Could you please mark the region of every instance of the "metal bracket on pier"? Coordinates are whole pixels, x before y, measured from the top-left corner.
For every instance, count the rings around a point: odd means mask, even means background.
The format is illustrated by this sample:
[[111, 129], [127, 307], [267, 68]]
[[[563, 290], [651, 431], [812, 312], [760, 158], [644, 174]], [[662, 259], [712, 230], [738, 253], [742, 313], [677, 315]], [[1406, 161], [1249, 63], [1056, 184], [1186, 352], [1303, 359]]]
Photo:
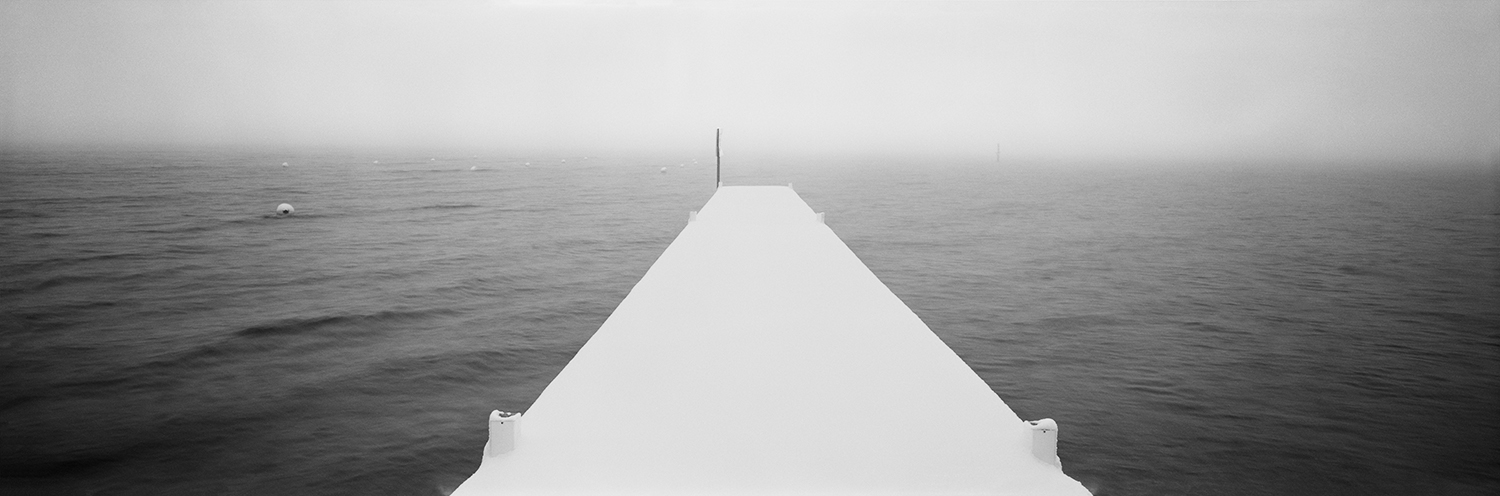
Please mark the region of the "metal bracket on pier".
[[512, 451], [515, 446], [515, 427], [522, 415], [521, 413], [495, 410], [489, 416], [489, 440], [485, 449], [485, 457], [491, 457]]
[[690, 211], [689, 218], [689, 223], [694, 222], [697, 220], [698, 212], [699, 211]]
[[1032, 454], [1042, 461], [1055, 466], [1061, 469], [1061, 463], [1057, 453], [1058, 426], [1055, 420], [1048, 418], [1025, 422], [1030, 425], [1033, 432], [1032, 441]]
[[816, 214], [816, 221], [820, 224], [825, 224], [825, 219], [824, 212], [819, 212], [817, 213]]

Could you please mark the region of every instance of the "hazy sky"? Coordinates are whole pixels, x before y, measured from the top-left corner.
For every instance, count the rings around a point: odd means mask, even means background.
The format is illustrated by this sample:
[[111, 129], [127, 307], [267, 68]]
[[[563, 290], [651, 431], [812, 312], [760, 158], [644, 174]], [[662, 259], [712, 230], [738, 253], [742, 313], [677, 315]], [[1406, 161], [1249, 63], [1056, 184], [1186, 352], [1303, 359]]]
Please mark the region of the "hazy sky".
[[0, 135], [4, 144], [125, 143], [454, 147], [591, 153], [711, 151], [714, 127], [726, 128], [726, 153], [900, 153], [992, 158], [998, 145], [1007, 158], [1079, 160], [1416, 160], [1476, 163], [1500, 158], [1500, 1], [1377, 1], [1356, 2], [803, 2], [453, 2], [0, 1]]

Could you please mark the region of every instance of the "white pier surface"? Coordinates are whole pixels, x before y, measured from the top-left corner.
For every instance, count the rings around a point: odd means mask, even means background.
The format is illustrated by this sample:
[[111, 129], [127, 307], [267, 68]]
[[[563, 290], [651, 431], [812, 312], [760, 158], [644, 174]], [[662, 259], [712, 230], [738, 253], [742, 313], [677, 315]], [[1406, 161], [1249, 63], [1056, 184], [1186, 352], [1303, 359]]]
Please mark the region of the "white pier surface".
[[[866, 494], [1088, 495], [1083, 486], [1031, 452], [1033, 432], [995, 393], [856, 257], [789, 186], [721, 186], [586, 344], [515, 424], [512, 451], [482, 454], [482, 465], [453, 495], [735, 494], [756, 495], [849, 493]], [[483, 429], [483, 417], [476, 414], [475, 429]]]

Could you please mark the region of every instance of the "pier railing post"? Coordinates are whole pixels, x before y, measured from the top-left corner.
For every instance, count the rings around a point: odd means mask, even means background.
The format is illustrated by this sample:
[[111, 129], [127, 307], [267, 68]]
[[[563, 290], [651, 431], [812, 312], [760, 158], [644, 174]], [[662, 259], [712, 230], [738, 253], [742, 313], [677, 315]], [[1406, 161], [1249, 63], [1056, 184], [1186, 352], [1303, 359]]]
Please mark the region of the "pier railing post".
[[491, 457], [512, 451], [515, 446], [515, 426], [521, 417], [521, 413], [503, 412], [496, 410], [489, 415], [489, 441], [485, 449], [485, 456]]
[[1028, 422], [1032, 430], [1032, 453], [1039, 459], [1061, 469], [1061, 462], [1057, 455], [1058, 426], [1055, 420], [1048, 418]]

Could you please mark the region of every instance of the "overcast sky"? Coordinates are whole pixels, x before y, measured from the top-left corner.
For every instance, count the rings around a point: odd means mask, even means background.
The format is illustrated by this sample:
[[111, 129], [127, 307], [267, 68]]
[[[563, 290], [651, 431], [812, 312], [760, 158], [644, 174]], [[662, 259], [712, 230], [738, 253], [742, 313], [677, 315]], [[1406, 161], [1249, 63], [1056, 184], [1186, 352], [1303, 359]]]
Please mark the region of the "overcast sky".
[[726, 128], [726, 153], [852, 154], [867, 153], [994, 157], [997, 146], [1007, 158], [1077, 160], [1411, 160], [1478, 163], [1500, 158], [1500, 1], [1378, 1], [1357, 2], [831, 2], [807, 3], [725, 2], [453, 2], [97, 1], [0, 2], [0, 131], [6, 144], [87, 143], [452, 147], [590, 154], [711, 152], [714, 127]]

